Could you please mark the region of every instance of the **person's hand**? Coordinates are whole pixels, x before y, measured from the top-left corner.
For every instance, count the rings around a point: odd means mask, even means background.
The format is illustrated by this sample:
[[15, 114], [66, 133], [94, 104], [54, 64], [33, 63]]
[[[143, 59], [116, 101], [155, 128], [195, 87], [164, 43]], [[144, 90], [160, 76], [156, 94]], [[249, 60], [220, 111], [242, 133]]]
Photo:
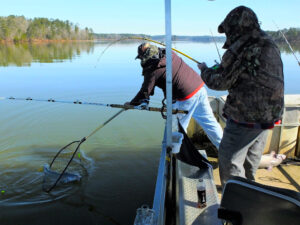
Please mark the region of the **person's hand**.
[[202, 71], [203, 69], [207, 68], [207, 66], [205, 62], [197, 64], [198, 68]]
[[149, 106], [149, 99], [143, 99], [141, 100], [140, 101], [140, 105], [134, 107], [135, 109], [144, 110], [148, 110], [149, 108], [148, 104]]
[[129, 108], [133, 106], [129, 103], [131, 102], [125, 102], [124, 105], [125, 108]]
[[139, 105], [134, 107], [135, 109], [144, 110], [148, 110], [149, 108], [148, 103], [147, 102], [143, 102]]
[[130, 102], [126, 102], [125, 101], [124, 106], [130, 106], [131, 105]]

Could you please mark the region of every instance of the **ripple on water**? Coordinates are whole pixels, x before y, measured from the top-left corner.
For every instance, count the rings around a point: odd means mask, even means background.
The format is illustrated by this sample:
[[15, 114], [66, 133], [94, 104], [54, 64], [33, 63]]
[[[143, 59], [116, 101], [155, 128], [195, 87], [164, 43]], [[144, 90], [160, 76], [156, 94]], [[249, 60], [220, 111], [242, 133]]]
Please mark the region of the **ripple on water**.
[[[81, 186], [87, 179], [88, 174], [92, 168], [93, 161], [80, 151], [80, 159], [78, 155], [74, 158], [67, 171], [70, 172], [76, 172], [80, 174], [82, 178], [80, 182], [77, 182], [65, 184], [60, 184], [49, 193], [43, 191], [43, 185], [45, 185], [45, 178], [43, 170], [43, 166], [51, 161], [54, 156], [59, 149], [57, 148], [34, 147], [36, 148], [24, 149], [20, 148], [16, 149], [10, 149], [0, 153], [0, 188], [1, 192], [0, 197], [0, 206], [11, 205], [9, 206], [20, 205], [36, 204], [54, 201], [68, 196], [80, 190]], [[55, 165], [57, 171], [61, 171], [65, 167], [73, 152], [72, 150], [67, 150], [59, 156]]]

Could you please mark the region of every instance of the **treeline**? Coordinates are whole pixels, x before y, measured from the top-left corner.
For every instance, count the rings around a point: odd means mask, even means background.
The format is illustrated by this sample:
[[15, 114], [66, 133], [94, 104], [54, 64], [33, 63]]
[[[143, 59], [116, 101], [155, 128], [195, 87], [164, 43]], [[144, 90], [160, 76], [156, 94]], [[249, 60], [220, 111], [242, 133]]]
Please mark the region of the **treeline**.
[[137, 37], [142, 37], [151, 38], [151, 36], [142, 34], [137, 34], [121, 33], [122, 34], [114, 33], [94, 33], [93, 36], [94, 34], [94, 39], [105, 40], [118, 40], [123, 38], [126, 39], [124, 38]]
[[[102, 33], [104, 34], [96, 34], [95, 32], [94, 37], [95, 39], [102, 40], [113, 40], [126, 39], [126, 38], [130, 39], [130, 37], [142, 37], [147, 38], [158, 41], [164, 42], [165, 36], [163, 35], [155, 35], [135, 34], [127, 34], [129, 33], [122, 34], [118, 34], [112, 33], [108, 34]], [[173, 41], [185, 41], [204, 42], [212, 42], [213, 40], [217, 41], [218, 42], [223, 42], [225, 41], [225, 37], [222, 36], [214, 37], [214, 40], [213, 37], [211, 36], [185, 36], [179, 35], [181, 36], [175, 35], [173, 35], [172, 38]]]
[[[80, 29], [79, 26], [69, 21], [63, 21], [56, 19], [38, 18], [28, 19], [23, 16], [17, 16], [11, 15], [6, 17], [0, 17], [0, 42], [20, 42], [46, 40], [91, 40], [95, 39], [102, 40], [115, 40], [124, 38], [128, 38], [133, 36], [144, 37], [160, 41], [164, 41], [164, 35], [156, 35], [132, 34], [127, 33], [123, 34], [99, 34], [93, 33], [93, 29], [89, 28]], [[283, 32], [287, 39], [291, 42], [300, 42], [300, 28], [290, 28], [288, 29], [284, 29], [280, 31], [266, 31], [277, 43], [285, 42], [284, 38], [281, 32]], [[172, 41], [183, 41], [206, 42], [211, 42], [213, 41], [222, 42], [226, 41], [224, 36], [217, 36], [213, 38], [212, 36], [192, 36], [172, 35]]]
[[[280, 43], [285, 42], [284, 38], [281, 32], [285, 35], [289, 42], [300, 42], [300, 28], [290, 28], [288, 29], [284, 29], [280, 31], [266, 31], [273, 39], [276, 42], [280, 44]], [[139, 37], [143, 37], [151, 39], [158, 41], [164, 42], [165, 36], [163, 35], [156, 35], [134, 34], [94, 34], [94, 38], [100, 40], [116, 40], [124, 38], [128, 38], [136, 36]], [[182, 41], [203, 42], [212, 42], [214, 41], [219, 42], [223, 42], [226, 40], [225, 36], [217, 36], [213, 37], [208, 35], [202, 36], [190, 36], [176, 35], [172, 35], [172, 40], [175, 41]]]
[[287, 29], [284, 29], [280, 31], [268, 31], [267, 33], [272, 37], [274, 41], [279, 43], [284, 42], [285, 42], [283, 35], [280, 33], [282, 32], [289, 42], [300, 42], [300, 28], [291, 28]]
[[86, 28], [81, 30], [78, 25], [75, 25], [69, 21], [62, 21], [57, 19], [37, 18], [31, 19], [27, 19], [23, 16], [14, 16], [13, 15], [6, 17], [0, 17], [0, 41], [13, 42], [39, 41], [40, 40], [93, 40], [93, 33], [92, 29]]
[[[219, 42], [223, 42], [225, 41], [225, 37], [223, 36], [218, 36], [214, 37], [206, 35], [202, 36], [190, 36], [176, 35], [172, 35], [172, 41], [184, 41], [201, 42], [212, 42], [214, 41]], [[156, 35], [151, 37], [153, 38], [151, 39], [163, 41], [165, 37], [164, 35]]]

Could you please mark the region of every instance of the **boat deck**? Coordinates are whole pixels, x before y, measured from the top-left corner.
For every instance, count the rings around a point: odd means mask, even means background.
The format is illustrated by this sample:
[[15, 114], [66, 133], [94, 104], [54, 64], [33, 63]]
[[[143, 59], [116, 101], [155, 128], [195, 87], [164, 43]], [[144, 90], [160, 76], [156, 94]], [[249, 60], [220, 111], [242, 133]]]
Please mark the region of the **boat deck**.
[[[217, 214], [219, 206], [219, 200], [214, 180], [212, 168], [202, 169], [201, 170], [197, 167], [191, 166], [180, 161], [177, 161], [177, 179], [178, 201], [178, 212], [177, 224], [193, 225], [202, 224], [207, 224], [222, 225], [222, 222], [218, 218]], [[197, 191], [196, 186], [199, 178], [201, 178], [204, 180], [206, 187], [206, 200], [207, 206], [204, 208], [197, 208]], [[206, 152], [203, 150], [199, 152], [206, 157]]]
[[[258, 169], [256, 175], [256, 182], [266, 185], [271, 186], [288, 189], [300, 192], [300, 166], [294, 165], [287, 165], [281, 164], [280, 166], [274, 167], [270, 171], [266, 169]], [[217, 158], [209, 157], [208, 156], [208, 160], [212, 162], [214, 166], [213, 173], [215, 183], [218, 193], [218, 198], [221, 199], [222, 191], [221, 184], [219, 176], [219, 170], [217, 166]]]
[[[219, 172], [217, 158], [213, 157], [208, 157], [208, 160], [212, 163], [213, 169], [200, 170], [196, 167], [191, 166], [177, 160], [177, 181], [176, 181], [178, 189], [178, 212], [177, 224], [191, 225], [204, 224], [215, 224], [213, 225], [224, 224], [217, 217], [220, 199], [222, 198], [222, 190], [219, 176]], [[282, 164], [269, 170], [265, 169], [258, 169], [256, 176], [256, 181], [261, 184], [298, 191], [300, 191], [300, 180], [299, 165], [286, 165]], [[199, 178], [203, 178], [206, 185], [207, 201], [207, 207], [203, 208], [204, 209], [197, 208], [197, 196], [196, 185]], [[200, 153], [206, 156], [205, 150], [200, 150]]]

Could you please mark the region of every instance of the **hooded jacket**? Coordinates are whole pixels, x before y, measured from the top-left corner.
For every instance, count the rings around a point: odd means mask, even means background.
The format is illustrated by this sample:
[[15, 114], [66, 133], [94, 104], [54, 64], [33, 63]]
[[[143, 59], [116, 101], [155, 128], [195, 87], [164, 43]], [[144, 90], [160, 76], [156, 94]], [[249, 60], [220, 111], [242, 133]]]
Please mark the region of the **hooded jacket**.
[[[149, 59], [145, 63], [142, 59], [142, 62], [144, 81], [140, 90], [135, 97], [131, 100], [130, 105], [139, 105], [144, 99], [149, 100], [149, 96], [154, 95], [154, 90], [156, 86], [162, 89], [165, 97], [166, 95], [166, 64], [165, 49], [159, 47], [159, 56], [156, 58]], [[200, 76], [179, 57], [176, 53], [172, 52], [172, 95], [174, 101], [181, 100], [185, 100], [193, 96], [204, 84]]]
[[280, 120], [283, 112], [284, 102], [284, 83], [283, 66], [279, 49], [275, 44], [259, 27], [258, 21], [255, 14], [251, 9], [241, 6], [231, 11], [219, 27], [219, 32], [225, 33], [227, 39], [223, 48], [227, 49], [222, 58], [221, 64], [216, 67], [209, 68], [205, 67], [201, 70], [201, 77], [209, 88], [217, 90], [228, 90], [228, 94], [223, 111], [226, 117], [240, 123], [269, 124], [274, 124], [275, 121]]

